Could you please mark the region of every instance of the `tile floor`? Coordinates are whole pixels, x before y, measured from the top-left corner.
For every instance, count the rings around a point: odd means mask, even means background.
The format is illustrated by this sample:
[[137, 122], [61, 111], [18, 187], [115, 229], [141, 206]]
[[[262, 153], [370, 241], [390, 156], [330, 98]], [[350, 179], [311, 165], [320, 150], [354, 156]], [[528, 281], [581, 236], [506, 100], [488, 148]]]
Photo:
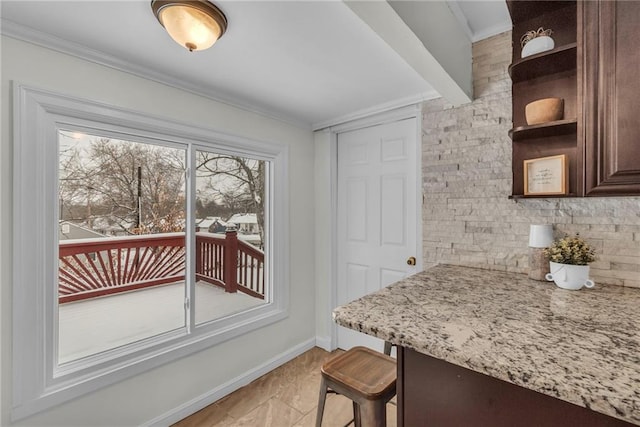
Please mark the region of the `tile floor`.
[[[270, 427], [314, 427], [315, 423], [320, 380], [320, 367], [329, 358], [336, 355], [315, 347], [233, 393], [175, 424], [174, 427], [227, 426]], [[342, 427], [348, 424], [353, 417], [351, 401], [342, 396], [330, 394], [327, 399], [323, 421], [323, 427]], [[396, 427], [396, 405], [387, 404], [387, 427]]]

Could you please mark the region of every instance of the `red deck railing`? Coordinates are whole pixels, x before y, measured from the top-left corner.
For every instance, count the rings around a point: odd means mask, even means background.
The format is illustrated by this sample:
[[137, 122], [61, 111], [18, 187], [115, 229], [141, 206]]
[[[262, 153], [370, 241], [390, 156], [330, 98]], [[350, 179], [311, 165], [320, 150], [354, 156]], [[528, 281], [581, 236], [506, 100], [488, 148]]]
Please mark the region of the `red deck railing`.
[[[208, 233], [196, 233], [196, 279], [223, 287], [229, 292], [241, 291], [252, 296], [264, 299], [264, 253], [253, 246], [238, 239], [236, 232], [231, 231], [226, 233], [225, 238], [217, 237]], [[225, 270], [225, 265], [230, 267]]]
[[[60, 241], [58, 278], [59, 302], [63, 303], [182, 281], [185, 277], [185, 239], [183, 233], [169, 233], [164, 234], [85, 240]], [[264, 299], [264, 253], [251, 245], [239, 240], [236, 231], [228, 231], [225, 236], [206, 233], [196, 233], [196, 279], [224, 288], [228, 292], [241, 292]]]

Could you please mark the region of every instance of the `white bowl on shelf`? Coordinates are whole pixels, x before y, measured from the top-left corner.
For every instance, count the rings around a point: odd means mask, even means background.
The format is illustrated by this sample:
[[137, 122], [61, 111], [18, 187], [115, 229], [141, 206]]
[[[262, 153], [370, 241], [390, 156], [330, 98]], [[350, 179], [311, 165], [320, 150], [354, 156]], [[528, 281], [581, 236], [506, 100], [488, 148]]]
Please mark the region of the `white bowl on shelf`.
[[554, 40], [548, 36], [539, 36], [529, 41], [522, 49], [521, 53], [521, 57], [523, 58], [539, 53], [550, 50], [552, 50], [555, 46]]

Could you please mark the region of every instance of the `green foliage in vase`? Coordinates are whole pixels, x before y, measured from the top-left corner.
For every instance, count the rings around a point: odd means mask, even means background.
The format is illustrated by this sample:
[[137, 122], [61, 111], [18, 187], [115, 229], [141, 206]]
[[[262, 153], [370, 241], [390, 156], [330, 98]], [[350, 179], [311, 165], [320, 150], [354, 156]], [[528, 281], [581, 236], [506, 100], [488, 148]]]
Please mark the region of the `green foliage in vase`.
[[586, 265], [595, 260], [595, 250], [583, 239], [577, 234], [574, 237], [566, 236], [564, 238], [554, 241], [551, 247], [544, 249], [544, 253], [548, 256], [549, 260], [553, 262], [572, 265]]

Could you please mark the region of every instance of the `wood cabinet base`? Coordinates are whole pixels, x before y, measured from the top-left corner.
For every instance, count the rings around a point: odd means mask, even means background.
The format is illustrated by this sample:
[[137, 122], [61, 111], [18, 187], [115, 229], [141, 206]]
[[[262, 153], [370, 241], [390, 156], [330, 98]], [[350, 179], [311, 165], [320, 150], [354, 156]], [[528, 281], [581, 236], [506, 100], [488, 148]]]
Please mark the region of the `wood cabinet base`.
[[553, 426], [608, 427], [620, 427], [633, 425], [628, 423], [552, 397], [422, 354], [406, 348], [398, 347], [398, 426], [414, 427], [419, 426], [468, 426], [481, 427], [524, 426], [549, 427]]

